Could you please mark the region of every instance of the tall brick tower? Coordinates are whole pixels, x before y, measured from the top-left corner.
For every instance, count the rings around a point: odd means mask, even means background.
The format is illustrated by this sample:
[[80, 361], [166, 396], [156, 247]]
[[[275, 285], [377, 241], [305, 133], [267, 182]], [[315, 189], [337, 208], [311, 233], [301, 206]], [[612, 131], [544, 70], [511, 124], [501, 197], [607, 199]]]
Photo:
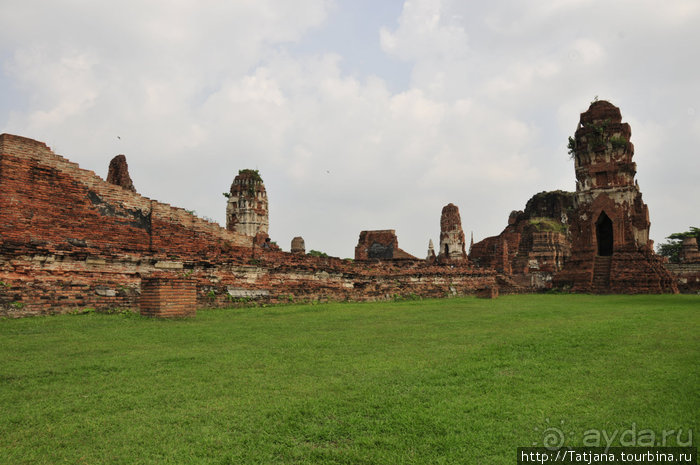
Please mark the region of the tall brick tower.
[[256, 243], [263, 243], [268, 237], [268, 228], [269, 224], [268, 213], [268, 200], [264, 184], [257, 170], [245, 169], [239, 171], [231, 186], [227, 205], [226, 218], [226, 229], [256, 238]]
[[569, 148], [575, 164], [576, 190], [573, 215], [570, 219], [571, 256], [560, 273], [555, 276], [554, 284], [558, 286], [570, 286], [573, 291], [604, 293], [652, 293], [677, 292], [675, 281], [653, 251], [653, 242], [649, 240], [649, 212], [635, 179], [636, 165], [632, 160], [635, 146], [630, 142], [631, 132], [630, 124], [622, 123], [620, 109], [607, 101], [595, 101], [581, 116], [574, 138], [570, 138]]
[[465, 236], [462, 226], [458, 207], [451, 203], [442, 208], [440, 225], [441, 225], [439, 254], [437, 259], [450, 259], [467, 260], [467, 256], [465, 248]]

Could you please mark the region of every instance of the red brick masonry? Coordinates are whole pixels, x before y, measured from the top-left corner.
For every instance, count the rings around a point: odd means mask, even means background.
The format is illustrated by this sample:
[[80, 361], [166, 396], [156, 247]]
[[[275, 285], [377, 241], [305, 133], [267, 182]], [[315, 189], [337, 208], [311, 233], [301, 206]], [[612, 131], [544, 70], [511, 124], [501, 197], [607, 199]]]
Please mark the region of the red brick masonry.
[[243, 302], [301, 302], [335, 300], [383, 300], [411, 296], [437, 297], [472, 294], [479, 288], [501, 285], [503, 293], [516, 290], [510, 281], [493, 270], [464, 266], [434, 266], [419, 260], [361, 263], [333, 258], [322, 258], [262, 249], [253, 245], [252, 238], [226, 229], [197, 217], [182, 209], [152, 200], [104, 180], [53, 152], [42, 142], [3, 133], [0, 137], [0, 315], [17, 316], [63, 312], [86, 308], [105, 309], [123, 308], [138, 309], [144, 281], [150, 277], [191, 280], [196, 286], [196, 308], [229, 306]]
[[180, 279], [174, 278], [153, 277], [141, 279], [140, 313], [143, 315], [164, 318], [185, 317], [192, 317], [196, 315], [197, 296], [195, 282], [191, 280], [182, 278]]

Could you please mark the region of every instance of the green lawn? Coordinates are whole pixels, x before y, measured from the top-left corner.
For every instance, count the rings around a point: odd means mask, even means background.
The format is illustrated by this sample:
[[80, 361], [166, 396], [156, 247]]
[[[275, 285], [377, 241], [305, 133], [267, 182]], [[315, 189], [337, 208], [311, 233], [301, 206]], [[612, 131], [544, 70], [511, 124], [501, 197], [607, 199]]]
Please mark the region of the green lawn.
[[516, 448], [542, 443], [547, 435], [563, 433], [565, 445], [580, 445], [603, 436], [647, 441], [651, 432], [658, 442], [666, 430], [666, 446], [687, 442], [690, 433], [700, 437], [700, 296], [631, 296], [529, 295], [486, 300], [471, 298], [388, 303], [308, 305], [200, 311], [195, 319], [167, 321], [117, 315], [69, 315], [0, 321], [0, 464], [249, 464], [405, 464], [515, 464]]

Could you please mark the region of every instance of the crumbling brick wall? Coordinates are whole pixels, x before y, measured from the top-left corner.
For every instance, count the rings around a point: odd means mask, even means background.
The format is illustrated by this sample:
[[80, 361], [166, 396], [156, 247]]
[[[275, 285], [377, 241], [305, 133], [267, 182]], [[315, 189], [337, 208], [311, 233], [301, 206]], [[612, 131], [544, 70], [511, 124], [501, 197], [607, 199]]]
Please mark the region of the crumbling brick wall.
[[524, 211], [514, 211], [509, 215], [508, 224], [498, 236], [489, 237], [472, 245], [469, 254], [470, 260], [482, 267], [491, 267], [500, 272], [517, 275], [535, 273], [542, 275], [545, 279], [537, 281], [549, 285], [552, 275], [561, 269], [570, 254], [570, 242], [566, 234], [568, 223], [568, 215], [572, 208], [574, 194], [569, 192], [553, 191], [537, 193], [528, 201]]
[[5, 134], [0, 136], [0, 315], [19, 316], [89, 309], [104, 310], [119, 308], [137, 310], [144, 288], [154, 276], [174, 282], [184, 278], [194, 283], [197, 298], [193, 308], [220, 307], [251, 302], [298, 302], [336, 300], [382, 300], [406, 297], [439, 297], [470, 294], [481, 288], [506, 283], [495, 271], [461, 267], [429, 266], [397, 248], [393, 249], [394, 257], [407, 258], [389, 263], [360, 263], [332, 258], [322, 258], [261, 248], [252, 239], [196, 217], [181, 209], [149, 199], [107, 182], [52, 152], [41, 142]]
[[689, 294], [700, 294], [700, 263], [686, 264], [678, 264], [666, 263], [665, 266], [675, 277], [678, 285], [679, 292]]
[[355, 260], [417, 260], [417, 258], [400, 249], [398, 245], [398, 241], [395, 230], [374, 230], [370, 231], [362, 231], [359, 236], [358, 243], [355, 249]]
[[223, 229], [215, 224], [199, 218], [182, 209], [155, 201], [106, 182], [94, 174], [55, 154], [43, 143], [22, 137], [3, 134], [0, 138], [0, 235], [4, 252], [18, 250], [33, 252], [71, 254], [147, 254], [157, 256], [175, 255], [187, 257], [224, 255], [234, 246], [249, 246], [251, 238]]

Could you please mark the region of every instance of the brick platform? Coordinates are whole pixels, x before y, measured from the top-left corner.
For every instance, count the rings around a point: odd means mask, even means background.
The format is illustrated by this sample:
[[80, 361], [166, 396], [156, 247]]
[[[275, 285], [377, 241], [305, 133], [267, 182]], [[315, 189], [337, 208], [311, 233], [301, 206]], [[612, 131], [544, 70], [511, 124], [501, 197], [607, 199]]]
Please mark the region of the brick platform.
[[196, 315], [197, 297], [196, 282], [186, 279], [182, 279], [162, 277], [153, 277], [151, 278], [144, 278], [141, 283], [140, 312], [142, 315], [161, 318], [193, 317]]
[[498, 289], [497, 287], [488, 287], [477, 290], [476, 295], [476, 297], [480, 298], [491, 299], [497, 298], [499, 294]]

